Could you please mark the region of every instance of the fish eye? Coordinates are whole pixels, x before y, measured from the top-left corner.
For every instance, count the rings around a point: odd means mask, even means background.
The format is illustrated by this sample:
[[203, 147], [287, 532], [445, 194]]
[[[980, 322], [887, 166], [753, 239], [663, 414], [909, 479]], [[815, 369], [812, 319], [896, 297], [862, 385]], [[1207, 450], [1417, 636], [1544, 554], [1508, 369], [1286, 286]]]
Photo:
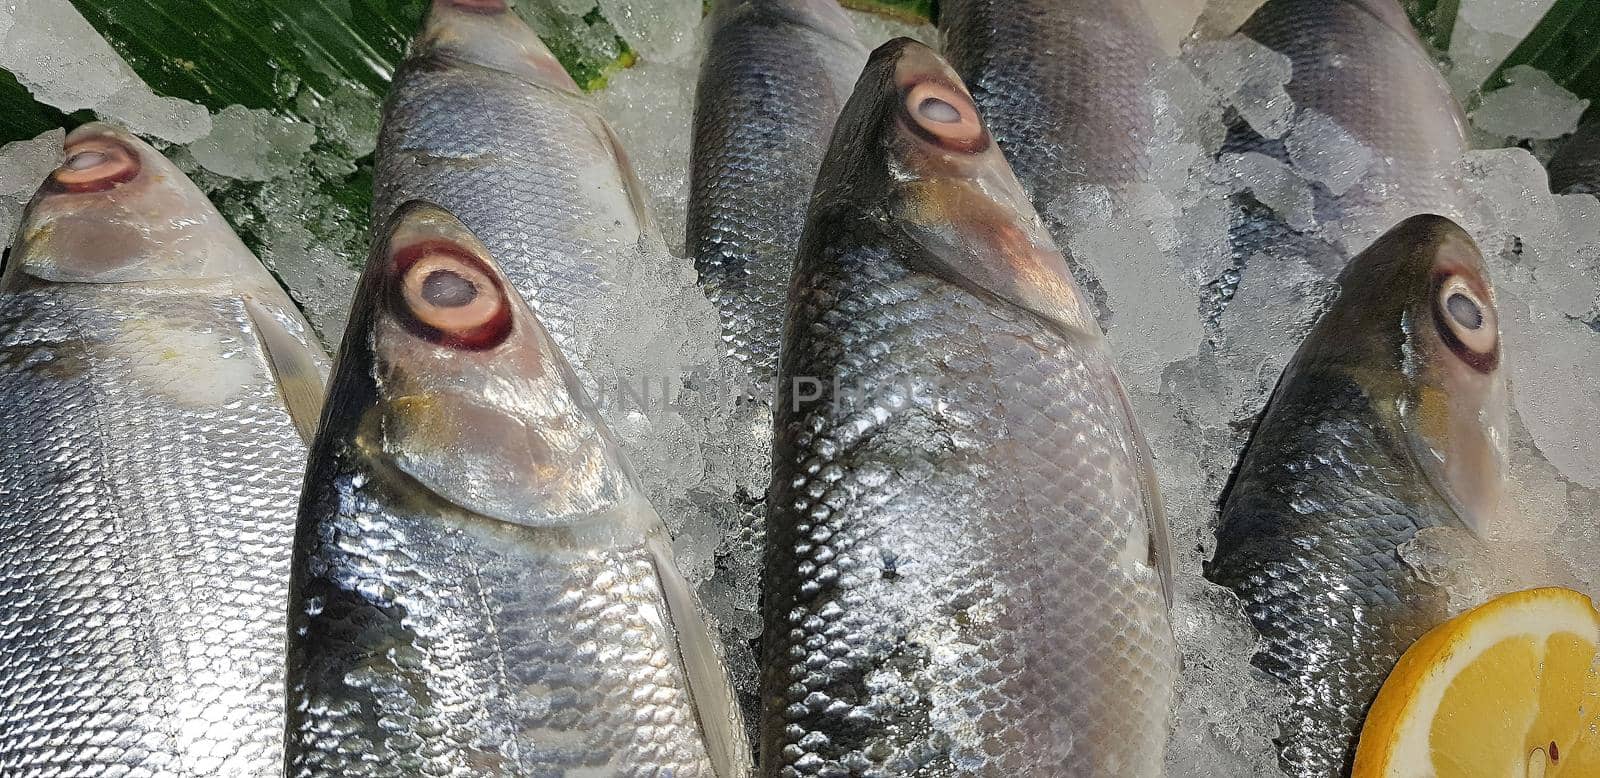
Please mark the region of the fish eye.
[[1443, 339], [1457, 355], [1474, 367], [1485, 372], [1493, 368], [1496, 361], [1499, 337], [1497, 316], [1492, 304], [1481, 295], [1465, 277], [1459, 274], [1448, 274], [1438, 280], [1433, 304], [1434, 319]]
[[970, 153], [982, 150], [986, 144], [986, 136], [975, 106], [968, 95], [960, 89], [940, 81], [924, 80], [913, 84], [905, 93], [903, 108], [912, 128], [924, 138], [942, 147]]
[[139, 157], [135, 151], [116, 139], [101, 136], [93, 137], [74, 143], [66, 149], [66, 158], [63, 164], [52, 173], [51, 179], [60, 190], [77, 193], [103, 191], [136, 178], [141, 168]]
[[462, 348], [483, 349], [498, 344], [509, 333], [511, 319], [508, 299], [499, 282], [483, 263], [465, 249], [450, 244], [421, 246], [397, 252], [395, 264], [399, 278], [397, 307], [419, 335], [431, 341]]

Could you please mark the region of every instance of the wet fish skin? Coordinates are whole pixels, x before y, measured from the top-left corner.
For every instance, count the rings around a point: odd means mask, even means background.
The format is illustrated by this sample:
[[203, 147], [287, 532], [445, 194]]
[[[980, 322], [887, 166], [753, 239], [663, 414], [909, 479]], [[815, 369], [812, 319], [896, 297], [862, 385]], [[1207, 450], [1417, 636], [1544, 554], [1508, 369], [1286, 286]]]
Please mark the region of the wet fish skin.
[[572, 354], [585, 300], [605, 298], [618, 280], [609, 272], [619, 251], [634, 250], [655, 228], [646, 212], [642, 192], [610, 127], [532, 30], [498, 0], [435, 0], [393, 81], [384, 109], [375, 162], [373, 225], [382, 225], [403, 202], [424, 198], [456, 214], [486, 244], [561, 347]]
[[401, 206], [378, 235], [336, 366], [326, 416], [308, 467], [290, 590], [288, 762], [290, 776], [746, 775], [748, 756], [742, 725], [699, 607], [672, 562], [666, 530], [560, 351], [481, 243], [448, 211], [419, 202]]
[[[834, 122], [867, 56], [848, 17], [834, 0], [723, 0], [715, 5], [707, 26], [709, 39], [697, 89], [686, 240], [704, 291], [717, 307], [727, 354], [748, 367], [754, 449], [770, 453], [772, 381], [776, 370], [789, 282], [809, 197]], [[765, 494], [740, 495], [739, 528], [724, 539], [720, 550], [725, 558], [740, 546], [760, 547], [765, 534]], [[753, 682], [739, 684], [748, 724], [759, 719], [759, 704]], [[731, 577], [737, 586], [743, 571], [724, 564], [713, 575]], [[729, 643], [747, 639], [729, 623], [723, 630]]]
[[[1114, 195], [1128, 185], [1147, 182], [1155, 119], [1149, 80], [1166, 57], [1149, 14], [1139, 0], [954, 0], [940, 4], [939, 25], [944, 42], [943, 52], [970, 88], [991, 132], [1045, 222], [1057, 246], [1065, 249], [1075, 227], [1063, 209], [1075, 189], [1087, 186], [1108, 187]], [[1067, 257], [1076, 279], [1092, 296], [1102, 320], [1109, 314], [1103, 291], [1090, 269]]]
[[6, 616], [0, 636], [0, 773], [21, 778], [59, 775], [278, 776], [282, 763], [284, 597], [305, 446], [297, 426], [309, 432], [318, 412], [326, 359], [297, 310], [195, 185], [157, 151], [120, 129], [92, 122], [66, 136], [66, 162], [47, 179], [30, 204], [0, 283], [0, 464], [0, 605]]
[[1566, 140], [1547, 164], [1551, 191], [1560, 194], [1600, 194], [1600, 122], [1592, 120], [1581, 125], [1575, 133]]
[[[697, 89], [687, 239], [704, 290], [718, 306], [729, 354], [749, 366], [753, 382], [765, 387], [776, 370], [786, 296], [795, 251], [804, 223], [808, 197], [835, 121], [867, 56], [849, 19], [834, 0], [720, 0], [710, 16], [708, 46]], [[770, 404], [770, 389], [761, 399]]]
[[780, 373], [764, 585], [762, 774], [1019, 775], [1154, 775], [1161, 771], [1177, 659], [1164, 599], [1165, 533], [1147, 452], [1091, 312], [953, 71], [928, 48], [901, 38], [874, 51], [839, 121], [820, 173], [797, 262]]
[[[1444, 217], [1428, 215], [1404, 220], [1351, 262], [1340, 278], [1341, 294], [1306, 339], [1278, 384], [1224, 500], [1215, 556], [1207, 570], [1208, 578], [1237, 592], [1264, 642], [1253, 663], [1285, 683], [1292, 707], [1280, 724], [1280, 765], [1293, 778], [1345, 775], [1365, 711], [1399, 655], [1421, 634], [1448, 616], [1444, 591], [1417, 579], [1400, 559], [1399, 548], [1424, 527], [1480, 527], [1501, 499], [1506, 437], [1505, 389], [1493, 296], [1479, 252], [1465, 232]], [[1450, 323], [1450, 309], [1441, 305], [1459, 290], [1470, 297], [1480, 319], [1475, 332]]]
[[[1313, 110], [1326, 116], [1372, 150], [1373, 162], [1361, 180], [1339, 195], [1318, 184], [1314, 188], [1316, 218], [1322, 225], [1337, 224], [1333, 234], [1300, 232], [1248, 195], [1235, 196], [1230, 235], [1233, 268], [1209, 285], [1212, 293], [1202, 312], [1209, 323], [1216, 324], [1236, 289], [1236, 279], [1252, 260], [1303, 261], [1332, 275], [1372, 239], [1406, 217], [1427, 212], [1462, 219], [1467, 206], [1454, 166], [1468, 148], [1463, 113], [1431, 56], [1396, 0], [1269, 0], [1250, 17], [1239, 32], [1290, 58], [1294, 73], [1286, 88], [1298, 111]], [[1260, 153], [1290, 163], [1283, 140], [1264, 138], [1240, 120], [1230, 127], [1223, 154]]]

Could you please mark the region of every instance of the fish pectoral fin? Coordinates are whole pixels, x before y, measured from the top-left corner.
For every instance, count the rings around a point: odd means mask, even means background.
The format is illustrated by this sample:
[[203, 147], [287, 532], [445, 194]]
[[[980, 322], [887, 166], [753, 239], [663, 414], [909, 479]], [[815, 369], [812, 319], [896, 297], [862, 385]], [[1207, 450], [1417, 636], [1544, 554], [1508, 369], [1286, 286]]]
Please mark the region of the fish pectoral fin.
[[670, 549], [663, 542], [651, 544], [653, 562], [662, 591], [673, 640], [682, 663], [693, 708], [696, 712], [709, 757], [718, 778], [748, 778], [751, 768], [751, 756], [744, 725], [715, 640], [687, 580], [682, 577], [672, 559]]
[[313, 440], [320, 417], [326, 388], [326, 370], [314, 354], [314, 348], [289, 332], [277, 316], [255, 299], [245, 296], [244, 306], [254, 325], [254, 330], [266, 356], [293, 423], [307, 445]]

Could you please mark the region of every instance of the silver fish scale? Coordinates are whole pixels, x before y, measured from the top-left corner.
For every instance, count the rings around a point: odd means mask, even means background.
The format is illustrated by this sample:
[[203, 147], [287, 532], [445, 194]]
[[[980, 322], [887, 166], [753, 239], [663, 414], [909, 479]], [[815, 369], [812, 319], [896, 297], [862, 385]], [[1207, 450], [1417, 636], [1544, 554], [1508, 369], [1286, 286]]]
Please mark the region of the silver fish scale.
[[[718, 307], [729, 354], [750, 366], [753, 380], [766, 387], [776, 370], [789, 280], [811, 190], [835, 121], [867, 56], [855, 38], [841, 39], [772, 0], [749, 0], [735, 9], [718, 9], [697, 93], [687, 241], [706, 293]], [[841, 11], [836, 10], [847, 34], [853, 34]], [[770, 389], [763, 389], [761, 400], [770, 403]]]
[[[1088, 184], [1113, 188], [1146, 181], [1155, 122], [1148, 81], [1162, 55], [1151, 21], [1137, 0], [953, 0], [940, 4], [939, 23], [944, 42], [943, 53], [968, 86], [986, 124], [1058, 245], [1065, 253], [1074, 230], [1063, 210], [1071, 191]], [[1109, 315], [1104, 292], [1089, 269], [1067, 256], [1077, 281], [1093, 298], [1101, 321]]]
[[606, 273], [618, 251], [636, 250], [642, 229], [628, 199], [629, 185], [598, 113], [580, 97], [537, 85], [511, 74], [469, 64], [425, 59], [406, 63], [398, 73], [385, 109], [374, 172], [374, 224], [384, 224], [396, 208], [413, 198], [430, 201], [457, 215], [482, 241], [564, 351], [574, 354], [575, 314], [586, 307], [583, 300], [605, 299], [613, 280]]
[[299, 596], [309, 602], [291, 674], [291, 776], [385, 777], [416, 776], [661, 776], [714, 778], [674, 641], [653, 551], [646, 545], [604, 548], [573, 543], [558, 530], [529, 530], [458, 512], [400, 510], [364, 466], [339, 466], [346, 471], [314, 495], [315, 520], [299, 541], [308, 548]]
[[[711, 35], [697, 88], [686, 243], [694, 259], [702, 288], [718, 309], [727, 354], [748, 366], [755, 402], [753, 426], [764, 439], [763, 453], [770, 451], [770, 407], [794, 255], [804, 224], [809, 196], [835, 121], [867, 56], [842, 9], [778, 0], [731, 0], [716, 8], [710, 22]], [[737, 587], [751, 571], [740, 560], [758, 557], [765, 537], [764, 495], [740, 495], [739, 527], [722, 540], [715, 577]], [[759, 718], [759, 703], [752, 675], [736, 676], [746, 723], [753, 727]], [[721, 632], [726, 643], [744, 639], [731, 620], [724, 620]]]
[[844, 386], [902, 386], [921, 381], [923, 397], [906, 391], [780, 407], [766, 581], [764, 775], [1007, 775], [1149, 776], [1160, 772], [1177, 657], [1156, 572], [1128, 572], [1129, 532], [1147, 533], [1131, 440], [1110, 361], [1100, 347], [1061, 337], [1033, 315], [906, 269], [884, 250], [827, 249], [797, 300], [782, 376], [840, 376]]
[[[239, 299], [141, 292], [129, 285], [69, 285], [7, 294], [0, 311], [0, 434], [5, 442], [0, 474], [0, 609], [7, 615], [0, 630], [0, 774], [23, 776], [277, 776], [282, 765], [283, 643], [290, 549], [305, 449], [288, 415]], [[231, 361], [244, 362], [242, 383], [222, 402], [186, 402]], [[174, 354], [194, 332], [216, 339], [216, 354], [192, 360]]]
[[1375, 418], [1364, 392], [1344, 378], [1302, 375], [1274, 404], [1254, 437], [1224, 505], [1216, 554], [1207, 577], [1236, 591], [1263, 641], [1254, 663], [1286, 684], [1292, 707], [1280, 726], [1280, 763], [1293, 778], [1325, 778], [1346, 773], [1366, 710], [1401, 653], [1433, 625], [1448, 617], [1444, 592], [1413, 577], [1397, 551], [1423, 527], [1460, 526], [1449, 510], [1424, 482], [1399, 442]]

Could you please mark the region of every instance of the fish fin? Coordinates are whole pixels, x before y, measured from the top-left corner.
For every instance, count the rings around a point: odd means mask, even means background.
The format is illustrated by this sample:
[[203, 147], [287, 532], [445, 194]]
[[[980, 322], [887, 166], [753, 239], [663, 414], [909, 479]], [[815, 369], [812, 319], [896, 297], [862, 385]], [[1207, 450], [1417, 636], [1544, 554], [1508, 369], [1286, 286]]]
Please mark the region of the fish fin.
[[682, 661], [694, 710], [697, 714], [709, 757], [718, 778], [745, 778], [750, 774], [751, 756], [742, 717], [721, 659], [721, 653], [689, 584], [678, 571], [664, 540], [650, 543], [657, 578], [661, 584], [673, 637]]
[[658, 230], [650, 208], [648, 195], [633, 169], [627, 152], [611, 125], [597, 114], [594, 121], [598, 126], [595, 131], [610, 152], [625, 186], [630, 206], [641, 233], [655, 234]]
[[1131, 399], [1118, 377], [1113, 382], [1132, 444], [1132, 452], [1145, 520], [1148, 553], [1147, 562], [1157, 572], [1167, 607], [1171, 608], [1174, 601], [1170, 528], [1166, 518], [1157, 475], [1154, 466], [1153, 453], [1135, 414]]
[[280, 318], [254, 298], [245, 296], [244, 308], [254, 324], [254, 330], [263, 348], [292, 420], [304, 441], [309, 444], [313, 440], [320, 417], [326, 386], [326, 369], [314, 354], [314, 347], [289, 332]]

